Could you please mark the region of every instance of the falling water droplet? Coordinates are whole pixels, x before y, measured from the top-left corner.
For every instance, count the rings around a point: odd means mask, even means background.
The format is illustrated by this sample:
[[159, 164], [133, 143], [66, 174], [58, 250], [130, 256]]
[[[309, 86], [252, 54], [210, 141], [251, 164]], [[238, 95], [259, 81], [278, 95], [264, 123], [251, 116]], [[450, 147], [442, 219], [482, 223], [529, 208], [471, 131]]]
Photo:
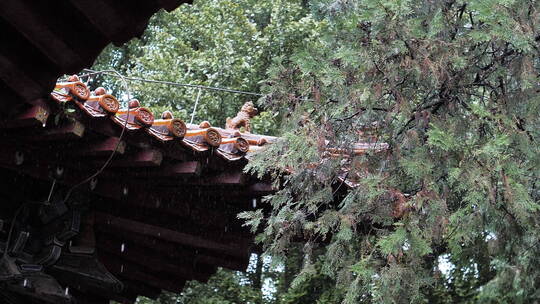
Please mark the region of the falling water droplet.
[[64, 172], [64, 168], [60, 166], [57, 166], [55, 171], [56, 175], [60, 177], [61, 176], [62, 176]]
[[257, 206], [257, 202], [256, 198], [253, 198], [252, 201], [253, 208], [256, 208]]
[[24, 160], [24, 154], [22, 152], [18, 151], [15, 154], [15, 163], [16, 165], [20, 165], [23, 164]]
[[65, 290], [65, 292], [64, 292], [66, 296], [69, 295], [69, 287], [66, 287]]
[[93, 178], [92, 180], [91, 178], [90, 185], [90, 190], [95, 190], [97, 186], [98, 181], [97, 178]]
[[122, 263], [120, 270], [121, 273], [125, 272], [124, 271], [124, 266]]
[[24, 279], [23, 283], [23, 287], [25, 287], [25, 289], [28, 285], [28, 280], [26, 279]]
[[125, 250], [125, 245], [123, 242], [121, 245], [121, 252], [123, 253]]

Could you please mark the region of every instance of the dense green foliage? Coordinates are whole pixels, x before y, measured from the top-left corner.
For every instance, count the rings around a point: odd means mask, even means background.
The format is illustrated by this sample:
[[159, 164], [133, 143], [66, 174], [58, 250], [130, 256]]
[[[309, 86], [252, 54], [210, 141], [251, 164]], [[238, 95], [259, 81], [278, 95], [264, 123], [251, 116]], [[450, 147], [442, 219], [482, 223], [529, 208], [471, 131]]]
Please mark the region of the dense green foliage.
[[[457, 1], [418, 1], [361, 0], [357, 1], [313, 1], [312, 10], [319, 18], [328, 22], [328, 31], [318, 39], [310, 42], [290, 59], [272, 67], [265, 91], [270, 97], [266, 105], [287, 114], [282, 124], [283, 140], [249, 164], [253, 172], [273, 174], [282, 190], [267, 200], [274, 210], [270, 216], [262, 218], [260, 213], [242, 214], [243, 218], [262, 223], [263, 233], [258, 237], [273, 256], [284, 255], [292, 240], [305, 239], [306, 255], [322, 241], [328, 241], [322, 273], [338, 278], [338, 285], [348, 289], [344, 303], [479, 302], [529, 303], [539, 299], [539, 185], [539, 119], [540, 101], [538, 96], [539, 4], [535, 1], [489, 0]], [[391, 146], [388, 151], [347, 158], [329, 159], [323, 148], [325, 139], [333, 146], [346, 148], [359, 139], [359, 130], [377, 123], [376, 136]], [[332, 195], [341, 185], [336, 177], [343, 168], [348, 168], [348, 177], [357, 180], [358, 186], [337, 203]], [[396, 205], [406, 212], [396, 220], [391, 214]]]
[[[233, 89], [260, 93], [260, 81], [265, 78], [266, 71], [276, 56], [288, 57], [299, 46], [319, 35], [319, 29], [323, 25], [306, 16], [307, 11], [300, 1], [260, 1], [252, 0], [218, 1], [197, 1], [192, 5], [183, 5], [171, 13], [162, 12], [153, 17], [147, 30], [141, 39], [133, 41], [119, 48], [111, 46], [103, 52], [94, 65], [94, 69], [101, 70], [114, 69], [127, 76]], [[136, 97], [159, 113], [166, 109], [172, 110], [178, 117], [189, 122], [198, 93], [197, 89], [138, 82], [130, 82], [130, 87]], [[244, 102], [251, 100], [256, 101], [260, 96], [254, 96], [207, 90], [202, 90], [194, 122], [208, 120], [214, 125], [223, 126], [227, 117], [233, 117]], [[269, 112], [262, 112], [253, 122], [256, 131], [263, 133], [272, 133], [274, 129], [274, 115]], [[121, 81], [117, 78], [100, 76], [97, 81], [107, 87], [112, 88], [118, 93], [123, 91]]]
[[[136, 304], [232, 304], [236, 303], [265, 304], [278, 303], [283, 304], [322, 303], [337, 303], [344, 293], [341, 289], [336, 289], [334, 280], [322, 274], [315, 274], [299, 284], [291, 285], [294, 278], [301, 269], [304, 259], [298, 247], [293, 245], [285, 263], [277, 267], [271, 263], [271, 259], [253, 256], [252, 263], [246, 273], [228, 271], [221, 268], [207, 283], [201, 283], [194, 281], [188, 282], [181, 294], [164, 293], [156, 300], [140, 297]], [[322, 265], [322, 259], [315, 264], [314, 270], [319, 270]]]
[[[242, 214], [277, 265], [289, 264], [294, 245], [301, 242], [301, 268], [279, 270], [273, 280], [278, 287], [274, 298], [265, 299], [261, 287], [237, 273], [221, 271], [208, 285], [190, 285], [178, 299], [179, 303], [373, 303], [524, 303], [539, 301], [540, 190], [537, 182], [540, 172], [539, 127], [540, 113], [539, 86], [540, 8], [537, 1], [497, 0], [411, 0], [215, 1], [207, 0], [155, 18], [147, 34], [139, 41], [103, 54], [97, 68], [113, 67], [128, 75], [233, 88], [266, 93], [257, 103], [266, 110], [256, 124], [256, 132], [275, 132], [283, 138], [251, 161], [248, 170], [255, 174], [272, 176], [280, 190], [265, 200], [272, 210], [270, 214], [255, 212]], [[187, 120], [197, 92], [193, 90], [133, 84], [133, 88], [145, 103], [154, 102], [156, 107], [170, 107]], [[251, 97], [204, 91], [197, 117], [220, 125]], [[346, 149], [366, 137], [359, 134], [368, 126], [374, 127], [373, 135], [390, 146], [388, 150], [355, 156], [329, 157], [324, 145]], [[348, 177], [359, 185], [347, 192], [339, 178], [346, 168]]]

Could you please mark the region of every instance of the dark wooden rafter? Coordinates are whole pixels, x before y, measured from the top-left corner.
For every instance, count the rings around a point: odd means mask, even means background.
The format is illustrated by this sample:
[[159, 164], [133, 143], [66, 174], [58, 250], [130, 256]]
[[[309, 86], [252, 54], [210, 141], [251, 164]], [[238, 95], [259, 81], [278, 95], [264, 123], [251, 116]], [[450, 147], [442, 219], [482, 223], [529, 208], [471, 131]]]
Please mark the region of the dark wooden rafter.
[[108, 157], [114, 151], [119, 155], [124, 154], [126, 146], [126, 143], [117, 137], [102, 138], [104, 139], [93, 140], [74, 147], [68, 154], [74, 156], [101, 156]]
[[161, 143], [163, 155], [172, 160], [181, 161], [188, 161], [195, 160], [195, 153], [187, 149], [180, 143], [176, 141], [171, 141], [167, 142]]
[[28, 40], [51, 60], [56, 64], [60, 66], [65, 66], [71, 68], [81, 64], [81, 59], [77, 52], [60, 37], [49, 27], [45, 26], [44, 22], [48, 17], [44, 15], [44, 12], [35, 7], [33, 2], [25, 1], [9, 1], [9, 5], [5, 3], [7, 7], [0, 6], [0, 16], [7, 21], [21, 33], [26, 37], [31, 39]]
[[115, 160], [111, 162], [110, 167], [124, 167], [128, 168], [147, 167], [159, 167], [163, 159], [163, 154], [159, 150], [155, 149], [143, 149], [145, 150], [136, 151], [135, 153], [126, 155]]
[[185, 284], [185, 281], [179, 278], [175, 278], [158, 276], [151, 271], [148, 267], [151, 265], [144, 267], [131, 263], [112, 255], [108, 254], [102, 254], [98, 256], [108, 270], [119, 277], [135, 281], [143, 282], [151, 286], [174, 292], [180, 292]]
[[[118, 38], [124, 35], [125, 25], [127, 23], [126, 16], [120, 11], [115, 9], [113, 4], [109, 1], [98, 0], [92, 1], [83, 1], [81, 0], [72, 2], [76, 9], [87, 16], [89, 21], [102, 33], [107, 36], [110, 40], [115, 41], [120, 39]], [[115, 20], [118, 22], [110, 22], [110, 20]]]
[[166, 164], [159, 168], [149, 168], [143, 171], [131, 170], [130, 175], [135, 177], [154, 178], [160, 178], [189, 177], [195, 177], [201, 175], [202, 166], [199, 161], [173, 161]]
[[23, 111], [23, 112], [18, 114], [14, 117], [0, 124], [0, 128], [5, 129], [40, 126], [45, 125], [50, 114], [50, 109], [45, 105], [33, 105]]
[[193, 219], [185, 215], [181, 217], [161, 212], [151, 209], [146, 209], [138, 211], [127, 211], [125, 208], [127, 204], [122, 204], [121, 206], [109, 208], [105, 205], [101, 204], [94, 209], [114, 216], [120, 217], [140, 223], [144, 223], [173, 231], [181, 231], [187, 235], [197, 237], [225, 245], [232, 244], [236, 244], [238, 250], [248, 251], [253, 241], [253, 237], [248, 230], [241, 226], [241, 221], [232, 219], [221, 220], [217, 223], [208, 222], [203, 224], [199, 224], [203, 221], [209, 221], [212, 219], [203, 217], [199, 220]]
[[[59, 76], [60, 69], [43, 54], [38, 50], [10, 24], [0, 17], [0, 26], [3, 30], [3, 42], [0, 46], [0, 77], [6, 84], [24, 100], [31, 100], [45, 96], [54, 84], [55, 78]], [[3, 11], [9, 10], [6, 6], [10, 3], [3, 1], [0, 10]], [[39, 64], [43, 64], [35, 73], [31, 73], [32, 66], [35, 68]]]
[[202, 201], [169, 201], [159, 198], [134, 201], [129, 199], [119, 202], [113, 202], [106, 200], [98, 200], [94, 203], [97, 210], [114, 215], [130, 218], [134, 220], [171, 228], [181, 226], [184, 231], [204, 231], [213, 235], [217, 238], [221, 238], [221, 234], [228, 233], [226, 234], [236, 233], [242, 236], [251, 236], [245, 227], [241, 227], [241, 222], [237, 219], [233, 210], [231, 215], [219, 210], [224, 208], [219, 208], [213, 209]]
[[213, 265], [239, 271], [245, 271], [248, 265], [248, 261], [244, 259], [240, 259], [233, 257], [225, 256], [206, 250], [191, 248], [175, 243], [157, 239], [148, 236], [119, 229], [109, 229], [106, 227], [96, 226], [95, 230], [99, 231], [97, 240], [99, 245], [102, 239], [111, 239], [121, 243], [126, 242], [121, 239], [128, 240], [137, 244], [137, 246], [144, 248], [146, 252], [153, 252], [157, 255], [161, 255], [169, 259], [178, 259], [182, 261], [188, 261], [197, 265], [203, 264], [209, 266]]
[[183, 245], [195, 248], [200, 248], [223, 253], [224, 254], [242, 258], [248, 256], [248, 252], [232, 244], [225, 244], [219, 243], [195, 236], [180, 232], [155, 226], [118, 217], [103, 213], [96, 213], [96, 224], [143, 235], [158, 239]]
[[126, 242], [121, 243], [107, 239], [101, 241], [96, 245], [101, 254], [109, 254], [136, 265], [143, 267], [150, 265], [152, 265], [152, 271], [164, 275], [168, 274], [182, 278], [186, 280], [194, 279], [205, 282], [212, 273], [212, 272], [204, 273], [206, 272], [196, 269], [193, 264], [186, 263], [178, 260], [174, 261], [170, 259], [158, 256], [139, 247]]
[[239, 171], [225, 172], [219, 173], [215, 175], [206, 177], [201, 179], [200, 184], [216, 185], [244, 185], [246, 181], [247, 177], [240, 169]]
[[27, 100], [31, 100], [47, 94], [52, 88], [56, 79], [63, 74], [76, 72], [86, 66], [90, 66], [103, 48], [111, 41], [118, 45], [142, 33], [147, 24], [149, 17], [162, 6], [170, 10], [187, 1], [173, 0], [169, 1], [153, 0], [129, 3], [105, 0], [88, 1], [82, 0], [63, 0], [51, 6], [48, 2], [25, 0], [5, 0], [0, 5], [0, 24], [3, 35], [3, 42], [0, 48], [0, 78], [4, 79], [9, 86]]
[[260, 181], [262, 182], [257, 182], [251, 185], [250, 184], [249, 190], [248, 190], [251, 195], [256, 196], [262, 195], [262, 196], [270, 194], [275, 192], [277, 190], [272, 186], [271, 182], [267, 181], [268, 182]]
[[35, 131], [30, 134], [22, 134], [20, 137], [22, 141], [31, 141], [35, 142], [46, 141], [58, 141], [73, 140], [82, 138], [84, 134], [85, 130], [85, 126], [81, 122], [74, 120], [76, 121], [67, 121], [58, 126], [59, 127], [45, 128], [36, 132]]

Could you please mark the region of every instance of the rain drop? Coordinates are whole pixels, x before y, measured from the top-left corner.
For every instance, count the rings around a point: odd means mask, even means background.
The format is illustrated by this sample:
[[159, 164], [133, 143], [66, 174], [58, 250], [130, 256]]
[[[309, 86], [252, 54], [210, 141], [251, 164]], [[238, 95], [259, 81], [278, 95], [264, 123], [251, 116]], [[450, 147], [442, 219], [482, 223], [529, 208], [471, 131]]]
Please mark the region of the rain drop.
[[15, 154], [15, 164], [17, 165], [21, 165], [24, 161], [24, 154], [22, 152], [18, 151]]
[[90, 190], [92, 190], [92, 191], [96, 189], [98, 181], [97, 178], [94, 178], [90, 180]]

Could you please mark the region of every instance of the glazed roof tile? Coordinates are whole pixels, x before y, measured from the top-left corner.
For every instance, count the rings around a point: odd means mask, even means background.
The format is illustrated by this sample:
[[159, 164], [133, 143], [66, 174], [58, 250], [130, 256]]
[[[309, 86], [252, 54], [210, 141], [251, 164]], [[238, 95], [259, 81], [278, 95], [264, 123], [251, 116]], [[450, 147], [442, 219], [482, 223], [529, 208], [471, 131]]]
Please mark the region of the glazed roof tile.
[[260, 151], [261, 147], [276, 141], [276, 137], [241, 132], [237, 130], [214, 127], [204, 124], [187, 124], [177, 118], [173, 118], [169, 111], [168, 117], [156, 120], [150, 109], [142, 107], [136, 99], [130, 108], [121, 109], [117, 98], [107, 93], [101, 88], [91, 92], [85, 84], [77, 80], [57, 83], [55, 90], [49, 96], [59, 104], [73, 104], [90, 119], [108, 119], [129, 132], [142, 131], [148, 136], [162, 142], [176, 142], [195, 152], [206, 152], [211, 150], [218, 156], [228, 161], [236, 161], [240, 160], [250, 153]]
[[[93, 119], [106, 118], [130, 132], [143, 130], [146, 135], [164, 143], [169, 142], [178, 143], [194, 152], [207, 152], [211, 150], [214, 154], [228, 161], [238, 161], [262, 150], [265, 145], [276, 142], [278, 138], [273, 136], [259, 135], [232, 129], [213, 127], [206, 121], [199, 124], [184, 123], [181, 119], [173, 118], [171, 112], [167, 111], [162, 114], [162, 119], [155, 119], [151, 110], [140, 105], [139, 100], [130, 100], [130, 107], [120, 110], [120, 103], [116, 97], [107, 93], [105, 89], [99, 88], [91, 92], [86, 85], [78, 80], [77, 76], [72, 76], [74, 81], [57, 83], [55, 89], [51, 94], [52, 99], [60, 103], [73, 103], [89, 117]], [[326, 155], [330, 157], [334, 156], [347, 157], [366, 153], [368, 151], [383, 151], [388, 149], [388, 144], [380, 142], [365, 142], [355, 143], [351, 148], [336, 148], [329, 146], [329, 141], [325, 141], [326, 146], [325, 151]], [[346, 180], [346, 184], [352, 187], [357, 183]]]

